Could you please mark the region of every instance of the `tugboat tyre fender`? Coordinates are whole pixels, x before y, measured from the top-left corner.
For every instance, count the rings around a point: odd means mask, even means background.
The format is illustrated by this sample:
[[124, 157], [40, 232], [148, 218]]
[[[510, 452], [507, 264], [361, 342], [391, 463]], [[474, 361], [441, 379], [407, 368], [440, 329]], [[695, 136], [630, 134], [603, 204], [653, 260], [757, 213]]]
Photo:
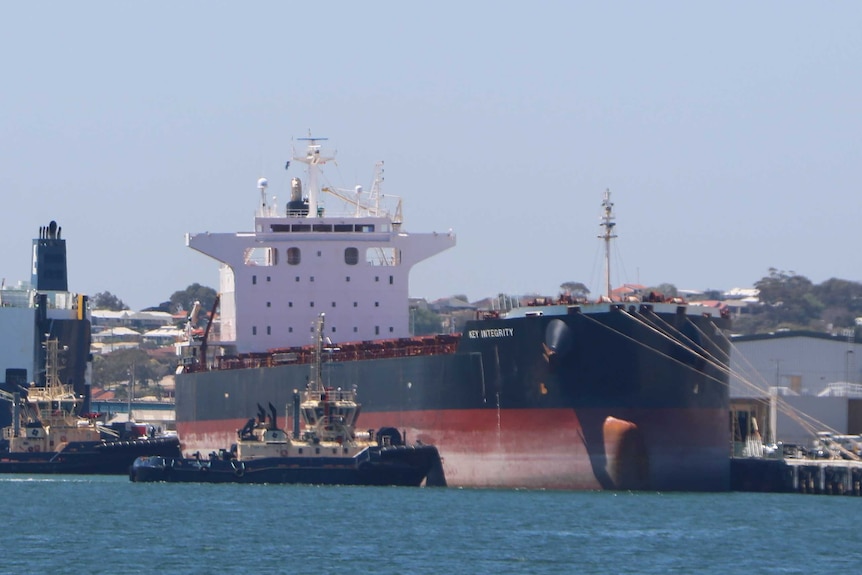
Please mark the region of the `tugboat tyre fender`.
[[231, 465], [234, 469], [235, 476], [239, 478], [243, 476], [245, 468], [244, 462], [239, 462], [239, 466], [236, 461], [231, 461]]

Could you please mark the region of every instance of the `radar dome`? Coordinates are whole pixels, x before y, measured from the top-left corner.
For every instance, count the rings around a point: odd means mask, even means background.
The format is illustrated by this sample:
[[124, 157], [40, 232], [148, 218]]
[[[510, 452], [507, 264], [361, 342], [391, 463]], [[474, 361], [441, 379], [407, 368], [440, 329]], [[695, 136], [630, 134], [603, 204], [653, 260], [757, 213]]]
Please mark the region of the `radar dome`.
[[260, 178], [257, 183], [257, 187], [260, 189], [263, 189], [268, 187], [268, 180], [265, 178]]

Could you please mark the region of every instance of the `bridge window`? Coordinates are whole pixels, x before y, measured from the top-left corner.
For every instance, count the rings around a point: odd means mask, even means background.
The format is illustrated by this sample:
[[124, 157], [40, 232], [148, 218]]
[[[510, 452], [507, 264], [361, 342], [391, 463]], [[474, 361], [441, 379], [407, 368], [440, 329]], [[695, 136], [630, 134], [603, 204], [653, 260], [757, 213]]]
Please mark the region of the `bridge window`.
[[357, 265], [359, 260], [359, 250], [354, 247], [349, 247], [345, 249], [344, 256], [345, 263], [348, 265]]
[[254, 247], [252, 248], [247, 248], [244, 252], [244, 261], [245, 265], [254, 266], [273, 266], [277, 264], [277, 251], [275, 248], [267, 247]]
[[290, 265], [298, 265], [301, 261], [301, 252], [300, 248], [296, 247], [292, 247], [287, 249], [287, 263]]
[[392, 247], [376, 247], [366, 249], [366, 262], [374, 266], [395, 266], [400, 264], [401, 257], [400, 250]]

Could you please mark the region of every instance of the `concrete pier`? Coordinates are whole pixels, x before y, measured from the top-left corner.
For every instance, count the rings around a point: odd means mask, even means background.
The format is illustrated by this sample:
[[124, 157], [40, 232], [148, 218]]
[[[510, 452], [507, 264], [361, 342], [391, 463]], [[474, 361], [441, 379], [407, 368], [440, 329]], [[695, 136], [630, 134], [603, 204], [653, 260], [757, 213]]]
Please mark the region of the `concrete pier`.
[[735, 491], [824, 494], [835, 495], [862, 495], [862, 461], [837, 459], [787, 458], [779, 459], [733, 457], [731, 461], [731, 490]]

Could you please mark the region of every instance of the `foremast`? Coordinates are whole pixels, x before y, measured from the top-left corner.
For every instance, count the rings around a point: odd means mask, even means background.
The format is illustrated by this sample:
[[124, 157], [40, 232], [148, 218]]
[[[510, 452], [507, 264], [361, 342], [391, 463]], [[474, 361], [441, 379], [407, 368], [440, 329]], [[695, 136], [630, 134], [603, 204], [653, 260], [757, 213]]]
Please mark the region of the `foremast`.
[[603, 229], [603, 233], [597, 237], [603, 240], [605, 249], [604, 258], [604, 270], [605, 274], [604, 281], [605, 295], [609, 300], [612, 294], [611, 279], [610, 253], [611, 249], [611, 240], [618, 236], [614, 234], [615, 222], [615, 217], [613, 213], [613, 204], [610, 200], [610, 192], [607, 188], [603, 195], [602, 208], [603, 212], [601, 218], [600, 225]]

